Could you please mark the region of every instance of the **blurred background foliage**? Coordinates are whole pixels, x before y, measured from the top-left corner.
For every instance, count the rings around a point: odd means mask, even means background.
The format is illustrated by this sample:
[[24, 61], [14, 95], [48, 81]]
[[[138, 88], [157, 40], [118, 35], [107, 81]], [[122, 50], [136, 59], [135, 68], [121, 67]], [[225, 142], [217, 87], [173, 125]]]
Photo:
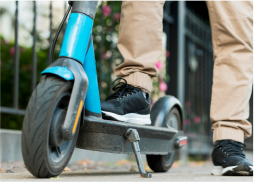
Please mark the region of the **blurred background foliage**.
[[[116, 77], [114, 74], [114, 68], [122, 62], [123, 60], [117, 48], [118, 33], [120, 20], [121, 5], [121, 1], [107, 2], [105, 1], [100, 4], [95, 17], [93, 29], [93, 35], [95, 55], [97, 62], [97, 66], [98, 80], [101, 80], [100, 93], [101, 100], [103, 100], [111, 93], [110, 88], [110, 84]], [[1, 72], [1, 100], [0, 102], [1, 106], [9, 107], [13, 107], [13, 89], [14, 69], [15, 49], [14, 42], [6, 39], [2, 36], [0, 36], [1, 44], [1, 58], [0, 62]], [[31, 77], [32, 73], [32, 47], [28, 47], [25, 45], [19, 45], [19, 109], [25, 109], [32, 91]], [[37, 56], [37, 84], [39, 81], [41, 72], [47, 67], [48, 63], [49, 44], [47, 44], [49, 40], [41, 36], [39, 32], [37, 34], [36, 46]], [[166, 82], [169, 78], [165, 76], [165, 60], [158, 60], [156, 66], [159, 71], [158, 77], [154, 79], [154, 89], [151, 95], [152, 104], [159, 96], [165, 95], [167, 88]], [[1, 128], [10, 129], [15, 129], [19, 130], [22, 128], [23, 116], [1, 113]], [[55, 49], [54, 57], [57, 58], [59, 54], [64, 34], [65, 26], [59, 36]], [[54, 37], [60, 22], [56, 22], [53, 16], [53, 37]], [[1, 15], [6, 13], [11, 14], [6, 9], [1, 8]], [[23, 26], [32, 38], [33, 32], [22, 25], [18, 26]], [[21, 17], [23, 9], [19, 9]], [[14, 26], [14, 16], [12, 13], [12, 19]], [[166, 52], [167, 56], [169, 56], [169, 52]]]
[[[1, 68], [1, 100], [0, 102], [1, 106], [13, 107], [13, 90], [14, 68], [14, 60], [15, 50], [13, 42], [9, 42], [2, 37], [1, 38], [1, 58], [0, 62]], [[20, 59], [19, 82], [19, 108], [25, 109], [32, 91], [31, 89], [32, 85], [31, 86], [32, 64], [31, 62], [32, 58], [32, 47], [25, 47], [20, 45], [19, 48]], [[21, 129], [23, 120], [23, 116], [13, 115], [9, 114], [1, 113], [1, 128], [16, 129]], [[40, 72], [47, 66], [48, 60], [48, 49], [43, 49], [39, 48], [37, 52], [37, 68], [38, 70], [37, 74], [38, 82], [40, 77]]]

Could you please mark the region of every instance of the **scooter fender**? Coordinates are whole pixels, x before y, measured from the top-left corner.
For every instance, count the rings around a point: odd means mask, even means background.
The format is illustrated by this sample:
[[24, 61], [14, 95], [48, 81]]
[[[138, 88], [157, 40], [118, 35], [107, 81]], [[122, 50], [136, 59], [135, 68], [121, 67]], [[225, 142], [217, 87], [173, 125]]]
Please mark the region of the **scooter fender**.
[[74, 80], [74, 76], [72, 72], [65, 66], [66, 67], [59, 66], [56, 66], [48, 68], [41, 72], [41, 75], [46, 75], [53, 74], [58, 76], [68, 81]]
[[[165, 96], [158, 99], [153, 106], [151, 112], [151, 117], [152, 125], [158, 127], [163, 127], [162, 125], [168, 120], [167, 115], [174, 107], [177, 108], [180, 114], [180, 118], [181, 126], [182, 126], [183, 126], [183, 113], [181, 104], [179, 100], [173, 96], [167, 95], [169, 96]], [[174, 142], [172, 146], [171, 146], [173, 150], [178, 150], [187, 144], [187, 137], [184, 135], [183, 128], [181, 127], [182, 128], [178, 128], [178, 130], [176, 134], [174, 136]]]
[[68, 81], [74, 80], [74, 83], [69, 104], [64, 122], [62, 126], [62, 136], [65, 141], [71, 140], [75, 133], [82, 111], [84, 108], [84, 102], [86, 95], [88, 87], [88, 78], [82, 66], [79, 62], [74, 60], [70, 58], [60, 57], [42, 72], [41, 75], [46, 75], [53, 74], [58, 76]]
[[157, 100], [154, 104], [151, 110], [151, 117], [152, 125], [157, 127], [161, 127], [163, 123], [164, 123], [167, 118], [166, 117], [167, 113], [169, 113], [173, 107], [176, 107], [178, 110], [180, 114], [181, 120], [182, 123], [183, 121], [183, 113], [181, 104], [179, 100], [173, 96], [168, 95], [163, 97], [162, 97]]

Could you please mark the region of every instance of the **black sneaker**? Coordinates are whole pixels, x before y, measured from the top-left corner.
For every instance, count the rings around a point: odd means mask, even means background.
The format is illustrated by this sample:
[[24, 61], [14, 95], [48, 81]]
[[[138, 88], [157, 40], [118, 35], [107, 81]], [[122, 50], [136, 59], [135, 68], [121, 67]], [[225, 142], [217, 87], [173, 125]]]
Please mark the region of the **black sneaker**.
[[128, 84], [126, 80], [122, 78], [118, 78], [110, 85], [112, 85], [118, 80], [122, 80], [125, 82], [119, 82], [111, 89], [116, 92], [105, 99], [107, 100], [101, 102], [102, 116], [104, 119], [108, 119], [126, 122], [131, 123], [139, 124], [143, 125], [147, 125], [151, 124], [150, 115], [150, 105], [149, 94], [148, 94], [144, 92], [140, 89], [136, 87], [134, 87]]
[[253, 166], [252, 162], [245, 158], [245, 153], [244, 155], [243, 149], [245, 146], [245, 144], [231, 140], [219, 140], [221, 141], [216, 141], [215, 144], [214, 149], [212, 153], [212, 158], [214, 166], [212, 170], [212, 175], [230, 175], [249, 176], [253, 176]]

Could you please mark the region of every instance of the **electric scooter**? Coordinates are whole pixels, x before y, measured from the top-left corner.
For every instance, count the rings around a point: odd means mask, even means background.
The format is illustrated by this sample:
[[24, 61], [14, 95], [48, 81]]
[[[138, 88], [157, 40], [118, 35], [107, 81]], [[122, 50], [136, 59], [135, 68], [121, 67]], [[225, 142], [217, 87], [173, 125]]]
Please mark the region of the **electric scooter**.
[[22, 153], [25, 164], [30, 173], [39, 178], [47, 178], [59, 175], [67, 165], [71, 157], [75, 147], [83, 149], [104, 152], [129, 154], [134, 152], [140, 172], [141, 177], [152, 178], [151, 173], [146, 173], [142, 161], [141, 154], [146, 154], [148, 165], [155, 172], [165, 172], [169, 170], [174, 161], [175, 152], [187, 143], [187, 138], [183, 132], [183, 115], [180, 102], [174, 96], [166, 96], [159, 99], [153, 106], [151, 110], [151, 118], [152, 124], [148, 126], [108, 120], [102, 119], [98, 85], [92, 35], [92, 29], [98, 1], [71, 1], [59, 27], [56, 36], [51, 45], [50, 60], [53, 61], [53, 54], [57, 38], [64, 23], [70, 11], [71, 11], [58, 59], [52, 63], [42, 72], [40, 81], [30, 98], [25, 114], [22, 132]]

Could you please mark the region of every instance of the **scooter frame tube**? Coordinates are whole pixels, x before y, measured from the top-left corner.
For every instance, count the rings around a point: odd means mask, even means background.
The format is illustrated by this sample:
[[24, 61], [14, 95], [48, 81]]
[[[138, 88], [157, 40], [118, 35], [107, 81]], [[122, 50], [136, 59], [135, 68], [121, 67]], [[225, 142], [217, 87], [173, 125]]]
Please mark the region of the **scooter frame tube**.
[[89, 46], [84, 63], [83, 62], [83, 67], [87, 75], [89, 82], [89, 84], [86, 96], [85, 103], [84, 112], [85, 110], [85, 116], [93, 116], [102, 118], [101, 117], [101, 109], [99, 92], [96, 67], [96, 62], [94, 52], [93, 41], [91, 37], [91, 39], [90, 46]]

